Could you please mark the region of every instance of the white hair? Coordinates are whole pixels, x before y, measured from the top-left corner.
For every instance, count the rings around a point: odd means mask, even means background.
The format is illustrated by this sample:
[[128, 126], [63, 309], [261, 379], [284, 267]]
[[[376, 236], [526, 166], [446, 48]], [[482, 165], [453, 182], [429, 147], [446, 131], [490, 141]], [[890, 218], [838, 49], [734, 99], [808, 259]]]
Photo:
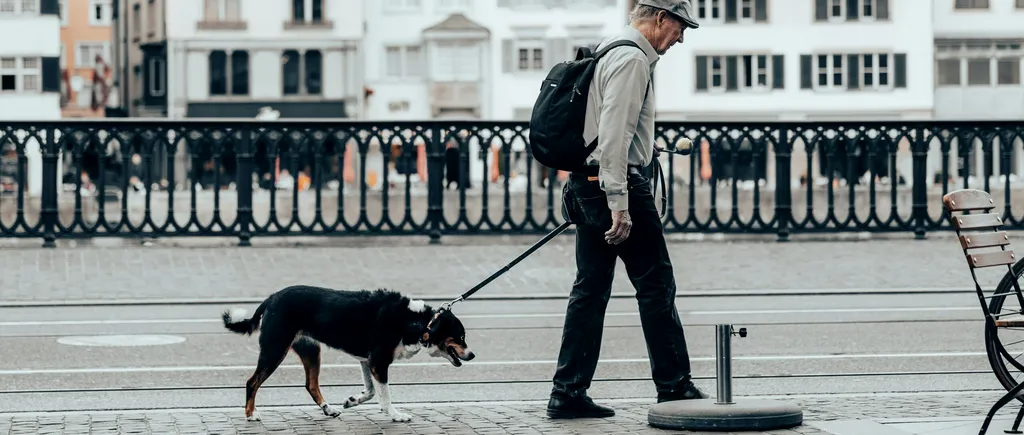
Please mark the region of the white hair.
[[658, 13], [664, 10], [650, 6], [637, 4], [630, 13], [629, 20], [630, 23], [642, 22], [654, 19]]

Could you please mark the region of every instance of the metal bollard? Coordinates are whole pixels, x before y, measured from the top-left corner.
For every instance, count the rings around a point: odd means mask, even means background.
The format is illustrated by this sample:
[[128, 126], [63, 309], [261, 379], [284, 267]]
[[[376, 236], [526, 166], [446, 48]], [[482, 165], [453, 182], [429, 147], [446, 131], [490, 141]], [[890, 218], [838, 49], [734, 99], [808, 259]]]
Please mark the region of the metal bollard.
[[[718, 324], [716, 331], [716, 368], [717, 390], [717, 399], [716, 404], [723, 405], [729, 405], [735, 403], [732, 401], [731, 346], [731, 336], [737, 333], [731, 324]], [[746, 328], [740, 328], [738, 333], [742, 338], [747, 336]]]

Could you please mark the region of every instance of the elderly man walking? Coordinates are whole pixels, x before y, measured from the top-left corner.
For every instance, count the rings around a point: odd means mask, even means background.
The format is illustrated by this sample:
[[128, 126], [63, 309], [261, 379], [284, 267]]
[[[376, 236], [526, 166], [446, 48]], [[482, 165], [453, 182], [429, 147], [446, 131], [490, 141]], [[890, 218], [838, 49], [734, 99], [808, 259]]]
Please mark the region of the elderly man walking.
[[576, 251], [577, 273], [567, 307], [560, 351], [547, 413], [550, 418], [613, 417], [613, 409], [594, 403], [587, 393], [598, 362], [605, 316], [617, 258], [623, 259], [628, 277], [634, 286], [658, 401], [707, 398], [691, 381], [690, 364], [684, 332], [675, 304], [676, 289], [673, 269], [649, 179], [643, 176], [642, 168], [650, 164], [654, 155], [654, 103], [653, 70], [660, 56], [677, 43], [682, 43], [685, 28], [698, 28], [689, 0], [640, 0], [630, 15], [630, 23], [621, 33], [602, 42], [597, 49], [621, 39], [633, 41], [639, 47], [623, 46], [611, 48], [598, 62], [590, 85], [583, 136], [587, 144], [597, 139], [597, 146], [587, 159], [586, 169], [571, 173], [563, 192], [563, 203], [569, 219], [576, 223]]

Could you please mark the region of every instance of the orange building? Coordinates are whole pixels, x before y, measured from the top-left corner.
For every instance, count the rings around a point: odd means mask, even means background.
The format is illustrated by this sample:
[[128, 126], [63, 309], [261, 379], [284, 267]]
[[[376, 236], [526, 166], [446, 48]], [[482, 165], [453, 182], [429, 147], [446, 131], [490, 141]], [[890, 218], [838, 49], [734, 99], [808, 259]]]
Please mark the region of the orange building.
[[[62, 98], [62, 114], [64, 118], [104, 117], [105, 98], [112, 76], [109, 66], [111, 62], [112, 28], [112, 0], [59, 0], [61, 21], [61, 65], [63, 77]], [[103, 80], [96, 80], [97, 75]]]

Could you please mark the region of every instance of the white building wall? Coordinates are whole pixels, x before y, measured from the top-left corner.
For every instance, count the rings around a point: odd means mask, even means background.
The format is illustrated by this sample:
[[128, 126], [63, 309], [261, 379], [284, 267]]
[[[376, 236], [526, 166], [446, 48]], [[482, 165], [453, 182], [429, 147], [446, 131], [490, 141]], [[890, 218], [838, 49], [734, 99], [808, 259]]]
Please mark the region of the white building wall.
[[[368, 104], [368, 119], [424, 120], [430, 117], [428, 73], [435, 63], [444, 61], [431, 56], [422, 37], [423, 30], [440, 22], [453, 13], [462, 13], [491, 32], [490, 40], [480, 52], [484, 59], [481, 69], [483, 106], [480, 118], [491, 120], [512, 120], [518, 108], [528, 110], [532, 107], [547, 69], [536, 72], [505, 72], [503, 41], [519, 36], [540, 39], [569, 39], [577, 35], [598, 42], [603, 38], [618, 31], [625, 23], [626, 0], [565, 0], [563, 5], [551, 8], [541, 5], [523, 5], [513, 0], [516, 7], [499, 6], [499, 0], [419, 0], [392, 1], [366, 2], [367, 32], [364, 42], [367, 85], [375, 92]], [[407, 56], [411, 66], [404, 76], [390, 77], [385, 72], [387, 65], [386, 46], [418, 47], [419, 57]]]
[[[889, 1], [890, 21], [815, 22], [814, 1], [768, 0], [767, 23], [716, 23], [706, 19], [701, 20], [701, 29], [687, 29], [684, 44], [675, 46], [663, 56], [657, 67], [655, 78], [659, 119], [802, 119], [929, 118], [933, 101], [932, 38], [930, 15], [931, 1]], [[818, 91], [801, 88], [800, 55], [818, 53], [874, 53], [879, 52], [907, 53], [907, 85], [906, 89], [842, 91]], [[784, 55], [785, 88], [759, 92], [695, 93], [695, 56], [701, 54], [743, 54], [764, 52]]]
[[[940, 2], [933, 8], [934, 34], [937, 44], [949, 45], [954, 41], [966, 42], [975, 47], [962, 47], [958, 50], [936, 52], [935, 68], [938, 72], [940, 59], [958, 60], [960, 85], [937, 82], [934, 90], [936, 119], [969, 120], [1018, 120], [1024, 118], [1024, 80], [1020, 80], [1024, 68], [1024, 7], [1017, 7], [1018, 0], [989, 0], [987, 9], [955, 10], [953, 2]], [[971, 72], [968, 59], [989, 61], [987, 83], [969, 79]], [[999, 69], [1000, 60], [1016, 63], [1016, 80], [1001, 80]], [[987, 49], [982, 46], [986, 43], [991, 46]]]
[[[173, 117], [184, 118], [187, 101], [242, 101], [266, 99], [288, 101], [313, 101], [328, 99], [357, 98], [356, 106], [362, 101], [362, 73], [360, 47], [363, 36], [363, 0], [326, 0], [323, 12], [325, 20], [330, 26], [291, 27], [287, 25], [292, 15], [290, 0], [259, 3], [242, 1], [240, 19], [245, 25], [243, 29], [204, 29], [197, 24], [204, 19], [204, 0], [175, 0], [175, 4], [166, 9], [166, 21], [169, 47], [173, 46], [168, 64], [170, 81], [175, 84], [170, 89], [170, 111]], [[283, 51], [290, 50], [320, 50], [323, 56], [322, 93], [316, 96], [283, 96], [281, 59]], [[229, 53], [233, 50], [244, 50], [249, 52], [249, 96], [217, 96], [211, 100], [209, 93], [209, 53], [214, 50], [223, 50]], [[360, 114], [359, 107], [354, 107], [348, 110]]]

